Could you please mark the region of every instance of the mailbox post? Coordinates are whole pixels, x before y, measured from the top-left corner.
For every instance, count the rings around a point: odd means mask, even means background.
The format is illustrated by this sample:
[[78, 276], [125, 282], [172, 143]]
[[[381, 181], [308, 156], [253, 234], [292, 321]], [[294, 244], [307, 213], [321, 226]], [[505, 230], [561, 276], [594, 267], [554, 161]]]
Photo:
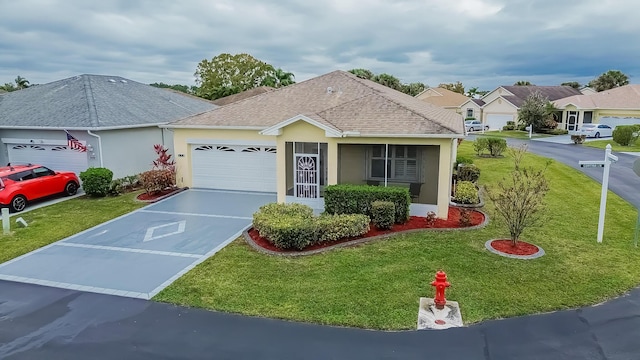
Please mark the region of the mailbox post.
[[579, 161], [580, 167], [604, 167], [601, 195], [599, 219], [598, 223], [597, 242], [602, 243], [605, 216], [607, 195], [608, 187], [609, 171], [611, 163], [618, 161], [618, 157], [611, 154], [611, 145], [607, 144], [605, 151], [605, 156], [604, 161]]

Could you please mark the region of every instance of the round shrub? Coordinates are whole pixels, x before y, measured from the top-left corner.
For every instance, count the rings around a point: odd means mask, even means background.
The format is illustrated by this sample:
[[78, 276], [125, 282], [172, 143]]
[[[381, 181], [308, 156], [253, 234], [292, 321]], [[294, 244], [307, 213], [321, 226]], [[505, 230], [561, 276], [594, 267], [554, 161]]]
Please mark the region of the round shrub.
[[480, 170], [477, 166], [473, 165], [466, 165], [458, 168], [457, 173], [457, 180], [460, 181], [469, 181], [474, 183], [478, 181], [480, 174]]
[[79, 176], [82, 182], [82, 186], [86, 194], [90, 196], [103, 197], [109, 193], [113, 176], [113, 172], [106, 168], [96, 168], [92, 167], [82, 172], [81, 172]]
[[147, 193], [159, 192], [167, 188], [170, 188], [176, 185], [175, 176], [175, 171], [168, 169], [162, 170], [152, 170], [144, 172], [139, 175], [139, 179], [140, 183], [143, 187]]
[[323, 242], [341, 240], [339, 239], [354, 237], [362, 235], [369, 231], [369, 225], [371, 221], [368, 216], [360, 214], [346, 214], [332, 215], [324, 214], [314, 219], [316, 231], [315, 242]]
[[[634, 125], [620, 125], [615, 128], [612, 135], [614, 142], [622, 146], [628, 146], [636, 140], [637, 138], [638, 127]], [[636, 136], [633, 134], [636, 133]]]
[[395, 206], [393, 202], [385, 201], [374, 201], [371, 205], [371, 219], [375, 226], [379, 229], [390, 229], [393, 225], [395, 221]]
[[457, 183], [454, 198], [455, 203], [467, 204], [478, 204], [479, 202], [478, 190], [472, 182], [468, 181], [461, 181]]
[[462, 163], [464, 165], [469, 164], [473, 164], [473, 162], [474, 162], [472, 158], [464, 156], [458, 156], [457, 155], [456, 160], [454, 167], [457, 169]]

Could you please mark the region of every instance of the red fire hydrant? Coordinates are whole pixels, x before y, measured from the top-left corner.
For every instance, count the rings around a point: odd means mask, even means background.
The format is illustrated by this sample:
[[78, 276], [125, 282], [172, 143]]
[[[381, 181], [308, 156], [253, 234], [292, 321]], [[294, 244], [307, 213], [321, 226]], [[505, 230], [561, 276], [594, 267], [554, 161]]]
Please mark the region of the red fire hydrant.
[[431, 285], [435, 287], [436, 291], [434, 302], [437, 309], [443, 309], [446, 303], [445, 293], [445, 289], [451, 285], [447, 280], [446, 272], [440, 270], [436, 274], [435, 280], [431, 282]]

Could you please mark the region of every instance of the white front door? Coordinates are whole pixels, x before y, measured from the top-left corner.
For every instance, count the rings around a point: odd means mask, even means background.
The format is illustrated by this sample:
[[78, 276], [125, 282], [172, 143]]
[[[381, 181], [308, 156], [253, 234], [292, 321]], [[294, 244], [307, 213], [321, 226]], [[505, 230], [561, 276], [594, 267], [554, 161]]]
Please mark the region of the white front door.
[[6, 145], [8, 149], [8, 156], [10, 164], [35, 164], [42, 165], [56, 171], [72, 171], [78, 174], [88, 168], [88, 157], [86, 152], [71, 149], [64, 145], [26, 144], [14, 144], [8, 143]]
[[277, 185], [276, 172], [276, 146], [218, 145], [192, 145], [192, 172], [193, 188], [203, 188], [248, 191], [271, 192], [276, 192]]

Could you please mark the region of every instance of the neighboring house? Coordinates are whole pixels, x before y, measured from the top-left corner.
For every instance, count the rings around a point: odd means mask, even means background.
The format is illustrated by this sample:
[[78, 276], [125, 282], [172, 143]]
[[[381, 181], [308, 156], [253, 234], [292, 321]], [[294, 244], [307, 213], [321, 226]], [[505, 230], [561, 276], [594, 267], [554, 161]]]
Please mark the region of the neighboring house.
[[[416, 98], [434, 105], [458, 112], [461, 110], [461, 105], [470, 100], [467, 96], [442, 88], [427, 88], [416, 96]], [[471, 116], [463, 110], [463, 116], [468, 117], [473, 117], [473, 113]]]
[[636, 124], [640, 123], [640, 84], [633, 84], [619, 87], [608, 90], [587, 95], [577, 95], [564, 98], [554, 101], [555, 106], [562, 111], [562, 118], [557, 127], [573, 131], [577, 130], [585, 123], [597, 123], [606, 124], [614, 127], [618, 125], [629, 124]]
[[342, 183], [402, 186], [409, 188], [414, 198], [412, 213], [423, 215], [432, 210], [446, 219], [450, 196], [452, 166], [456, 156], [457, 139], [464, 137], [463, 121], [460, 115], [344, 71], [336, 71], [221, 107], [214, 110], [177, 121], [165, 126], [174, 131], [174, 146], [177, 157], [177, 179], [180, 186], [243, 191], [276, 192], [279, 202], [303, 202], [317, 209], [323, 209], [323, 190], [326, 185]]
[[242, 100], [267, 92], [275, 90], [275, 88], [267, 86], [261, 86], [259, 87], [253, 88], [239, 93], [223, 97], [212, 101], [216, 105], [221, 106], [225, 105]]
[[580, 92], [584, 95], [589, 95], [597, 93], [597, 91], [590, 87], [586, 86], [582, 88], [580, 88]]
[[[78, 173], [90, 167], [106, 167], [114, 172], [114, 178], [132, 175], [151, 169], [152, 161], [157, 157], [153, 150], [153, 144], [163, 144], [170, 148], [173, 143], [171, 132], [157, 126], [188, 116], [216, 108], [211, 102], [183, 94], [153, 87], [116, 76], [90, 75], [81, 75], [0, 95], [0, 163], [38, 163], [56, 170], [70, 170]], [[66, 131], [78, 141], [76, 149], [71, 148]]]
[[461, 109], [470, 108], [480, 108], [481, 114], [480, 119], [492, 130], [500, 130], [510, 121], [517, 122], [518, 116], [518, 111], [528, 96], [536, 90], [551, 101], [574, 95], [581, 95], [580, 91], [574, 88], [567, 86], [501, 86], [487, 94], [480, 99], [472, 99], [462, 105]]
[[485, 104], [483, 100], [478, 98], [467, 98], [469, 99], [460, 105], [460, 111], [463, 115], [466, 120], [482, 120], [482, 106]]

